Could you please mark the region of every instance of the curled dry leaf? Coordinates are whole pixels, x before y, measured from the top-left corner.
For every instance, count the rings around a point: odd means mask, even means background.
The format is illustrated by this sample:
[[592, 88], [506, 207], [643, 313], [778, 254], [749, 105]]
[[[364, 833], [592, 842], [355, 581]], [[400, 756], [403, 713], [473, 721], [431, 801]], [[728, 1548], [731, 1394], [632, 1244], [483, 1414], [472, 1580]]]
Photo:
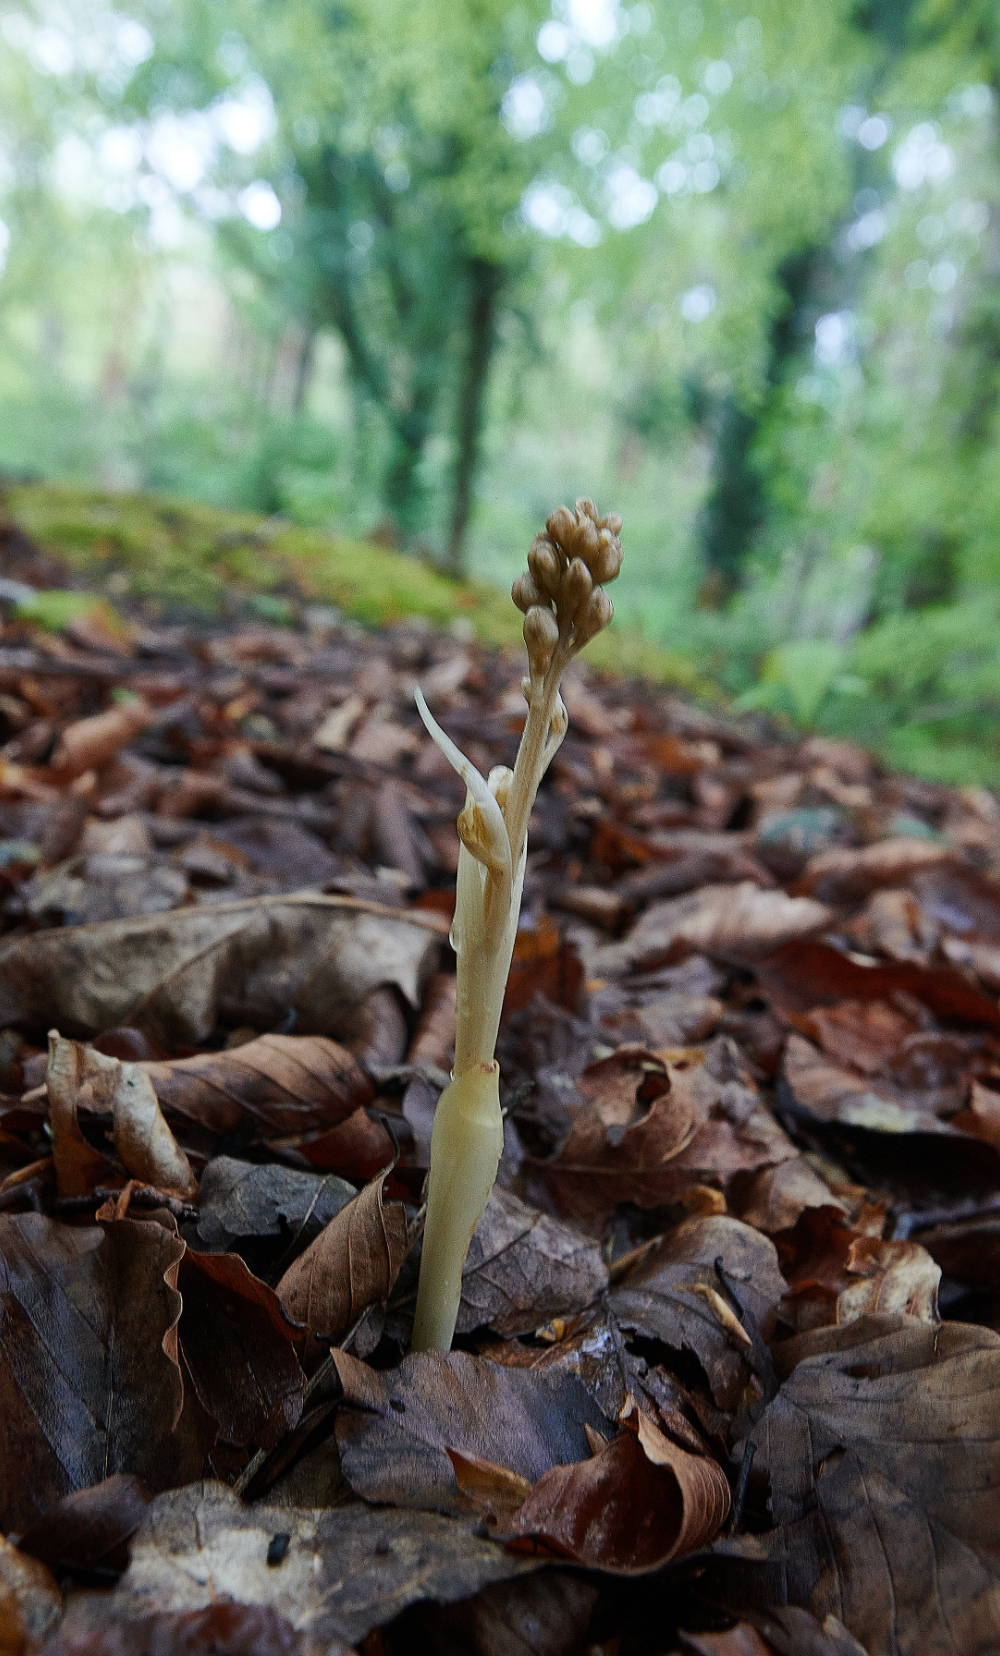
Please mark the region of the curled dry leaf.
[[866, 1318], [847, 1327], [801, 1335], [779, 1351], [790, 1375], [754, 1430], [758, 1464], [770, 1479], [775, 1528], [765, 1534], [716, 1544], [719, 1555], [779, 1564], [782, 1582], [778, 1601], [803, 1607], [819, 1618], [836, 1615], [873, 1656], [959, 1650], [963, 1656], [991, 1656], [1000, 1644], [1000, 1510], [996, 1498], [1000, 1462], [1000, 1336], [986, 1329], [946, 1323], [936, 1328], [899, 1316]]
[[343, 1472], [354, 1491], [366, 1500], [461, 1515], [474, 1510], [474, 1503], [461, 1491], [448, 1450], [491, 1463], [533, 1484], [554, 1465], [585, 1459], [590, 1452], [584, 1426], [606, 1433], [608, 1422], [575, 1375], [515, 1370], [458, 1352], [411, 1353], [397, 1369], [383, 1375], [344, 1353], [333, 1353], [345, 1394], [336, 1418]]
[[110, 762], [124, 746], [149, 725], [153, 717], [152, 708], [139, 697], [101, 713], [78, 720], [66, 726], [61, 735], [51, 758], [52, 769], [62, 773], [67, 780], [90, 770], [97, 770]]
[[592, 962], [593, 973], [602, 977], [652, 970], [693, 952], [741, 960], [759, 959], [791, 940], [822, 930], [834, 918], [829, 908], [809, 898], [788, 897], [781, 889], [762, 889], [749, 880], [733, 885], [711, 885], [649, 908], [622, 941], [596, 949]]
[[407, 1226], [403, 1203], [384, 1199], [384, 1184], [389, 1170], [383, 1170], [331, 1220], [322, 1232], [291, 1265], [278, 1284], [277, 1295], [288, 1316], [305, 1327], [307, 1334], [305, 1349], [309, 1357], [315, 1355], [317, 1339], [326, 1342], [340, 1338], [351, 1327], [363, 1310], [388, 1298], [407, 1250]]
[[122, 1219], [104, 1228], [73, 1229], [37, 1214], [0, 1215], [0, 1340], [6, 1358], [0, 1369], [0, 1464], [20, 1469], [18, 1477], [4, 1480], [0, 1521], [4, 1529], [22, 1530], [61, 1497], [119, 1471], [136, 1473], [154, 1490], [186, 1481], [200, 1472], [205, 1445], [179, 1426], [185, 1396], [176, 1344], [181, 1307], [176, 1278], [185, 1243], [159, 1225]]
[[53, 1129], [53, 1150], [59, 1195], [77, 1194], [93, 1189], [95, 1183], [107, 1173], [108, 1163], [84, 1140], [77, 1117], [78, 1108], [111, 1115], [114, 1146], [129, 1175], [144, 1183], [188, 1197], [197, 1192], [197, 1183], [187, 1159], [164, 1120], [152, 1083], [139, 1064], [127, 1063], [60, 1037], [56, 1030], [50, 1032], [47, 1083]]
[[743, 1071], [732, 1043], [723, 1038], [706, 1052], [697, 1048], [656, 1053], [629, 1046], [585, 1069], [575, 1085], [588, 1102], [576, 1114], [556, 1155], [539, 1170], [560, 1213], [591, 1229], [606, 1219], [617, 1204], [626, 1202], [651, 1209], [680, 1199], [724, 1203], [719, 1192], [736, 1188], [736, 1201], [767, 1205], [766, 1192], [757, 1193], [746, 1176], [793, 1162], [799, 1171], [794, 1187], [787, 1182], [780, 1215], [830, 1201], [828, 1190], [809, 1171]]
[[[687, 1220], [642, 1250], [629, 1272], [616, 1283], [607, 1300], [622, 1328], [678, 1351], [689, 1350], [699, 1359], [718, 1407], [733, 1409], [754, 1371], [760, 1377], [761, 1355], [754, 1339], [768, 1333], [786, 1286], [779, 1269], [774, 1245], [752, 1228], [725, 1216]], [[735, 1293], [743, 1309], [742, 1317], [732, 1297]], [[739, 1334], [733, 1327], [731, 1318], [737, 1319]]]
[[299, 1030], [350, 1039], [363, 1021], [365, 999], [381, 985], [394, 985], [411, 1005], [419, 1005], [421, 984], [433, 968], [441, 926], [433, 914], [406, 915], [349, 898], [306, 894], [288, 897], [264, 897], [87, 926], [40, 932], [0, 944], [0, 1023], [48, 1027], [53, 1021], [82, 1035], [124, 1025], [135, 1026], [165, 1047], [204, 1042], [220, 1021], [262, 1027], [283, 1023], [294, 1010]]
[[938, 1323], [937, 1295], [941, 1269], [924, 1247], [910, 1240], [888, 1241], [852, 1230], [835, 1208], [829, 1208], [804, 1214], [782, 1245], [789, 1290], [782, 1303], [781, 1319], [800, 1331], [834, 1324], [842, 1326], [867, 1315], [904, 1313], [932, 1324]]
[[655, 1570], [696, 1550], [715, 1537], [730, 1508], [729, 1485], [717, 1463], [673, 1445], [635, 1405], [625, 1431], [586, 1461], [552, 1469], [540, 1479], [511, 1521], [510, 1536], [539, 1541], [579, 1564], [613, 1573], [633, 1575]]
[[[244, 1504], [221, 1483], [200, 1483], [155, 1498], [133, 1543], [131, 1568], [101, 1606], [102, 1619], [120, 1623], [155, 1612], [175, 1614], [205, 1609], [221, 1600], [273, 1609], [297, 1629], [308, 1629], [323, 1650], [332, 1640], [360, 1641], [372, 1627], [389, 1621], [421, 1598], [447, 1603], [466, 1598], [490, 1583], [512, 1579], [538, 1568], [535, 1560], [519, 1558], [473, 1533], [470, 1526], [437, 1514], [372, 1510], [359, 1504], [327, 1510]], [[279, 1568], [266, 1562], [273, 1538], [281, 1533], [289, 1540]]]
[[202, 1053], [185, 1059], [144, 1063], [166, 1116], [220, 1136], [240, 1131], [254, 1141], [327, 1130], [373, 1099], [373, 1085], [349, 1050], [325, 1037], [266, 1034], [232, 1050]]
[[473, 1235], [463, 1275], [457, 1332], [462, 1334], [483, 1326], [508, 1337], [528, 1333], [556, 1317], [572, 1315], [588, 1306], [607, 1286], [608, 1271], [598, 1246], [578, 1231], [555, 1221], [501, 1188], [495, 1187]]

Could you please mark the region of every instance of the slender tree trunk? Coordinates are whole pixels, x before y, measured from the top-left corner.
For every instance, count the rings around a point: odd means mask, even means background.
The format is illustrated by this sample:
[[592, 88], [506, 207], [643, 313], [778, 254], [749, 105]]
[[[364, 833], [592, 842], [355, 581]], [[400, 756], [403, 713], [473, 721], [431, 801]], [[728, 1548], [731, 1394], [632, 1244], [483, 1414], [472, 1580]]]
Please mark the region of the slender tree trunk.
[[311, 378], [315, 357], [315, 351], [318, 329], [315, 323], [310, 322], [306, 324], [296, 365], [292, 401], [292, 413], [298, 416], [303, 410]]
[[496, 315], [503, 279], [501, 268], [482, 259], [471, 261], [467, 332], [467, 349], [456, 415], [457, 452], [453, 479], [450, 528], [447, 556], [447, 569], [456, 576], [462, 573], [464, 543], [471, 508], [472, 490], [479, 457], [486, 389], [496, 334]]

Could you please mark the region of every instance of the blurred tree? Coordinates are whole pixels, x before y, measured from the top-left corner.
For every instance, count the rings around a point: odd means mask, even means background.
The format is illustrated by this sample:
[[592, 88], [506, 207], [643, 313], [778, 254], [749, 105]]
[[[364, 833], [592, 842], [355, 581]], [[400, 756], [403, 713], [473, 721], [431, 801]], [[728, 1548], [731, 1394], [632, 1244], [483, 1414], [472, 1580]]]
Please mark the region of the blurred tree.
[[433, 438], [451, 457], [445, 562], [460, 570], [480, 447], [486, 389], [496, 346], [498, 310], [526, 270], [525, 242], [504, 230], [532, 173], [530, 147], [518, 144], [500, 121], [501, 102], [515, 68], [514, 52], [533, 41], [531, 17], [524, 11], [512, 23], [504, 0], [459, 0], [444, 9], [434, 0], [366, 0], [326, 7], [309, 0], [288, 0], [264, 8], [236, 0], [223, 10], [205, 0], [181, 0], [156, 28], [157, 50], [139, 85], [148, 107], [206, 102], [225, 88], [225, 63], [262, 74], [274, 96], [279, 124], [270, 178], [284, 209], [281, 231], [266, 241], [234, 220], [222, 230], [231, 254], [250, 264], [301, 329], [303, 341], [296, 400], [303, 401], [316, 332], [332, 326], [341, 337], [357, 398], [375, 412], [388, 436], [378, 489], [404, 543], [428, 525], [425, 473]]

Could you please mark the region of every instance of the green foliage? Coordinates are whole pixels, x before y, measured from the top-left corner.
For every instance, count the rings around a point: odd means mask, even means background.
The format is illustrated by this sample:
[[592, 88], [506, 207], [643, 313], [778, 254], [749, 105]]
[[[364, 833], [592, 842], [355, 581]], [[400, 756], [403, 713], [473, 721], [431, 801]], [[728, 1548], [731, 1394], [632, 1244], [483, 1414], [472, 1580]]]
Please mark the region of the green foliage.
[[[0, 215], [10, 234], [0, 286], [0, 471], [77, 483], [79, 489], [19, 491], [17, 508], [82, 566], [96, 557], [142, 594], [211, 607], [232, 587], [279, 607], [297, 583], [371, 621], [423, 608], [441, 620], [468, 613], [484, 636], [512, 637], [503, 599], [487, 596], [522, 567], [524, 548], [555, 501], [586, 493], [624, 513], [627, 557], [609, 658], [723, 693], [801, 725], [866, 740], [894, 762], [950, 780], [999, 780], [1000, 514], [1000, 310], [995, 279], [1000, 191], [1000, 26], [991, 0], [832, 0], [820, 3], [644, 0], [607, 12], [611, 33], [587, 40], [573, 3], [420, 0], [136, 1], [153, 48], [141, 65], [102, 67], [81, 51], [73, 73], [45, 72], [11, 0], [0, 1]], [[167, 186], [155, 135], [206, 132], [228, 101], [271, 96], [275, 129], [244, 148], [216, 139], [201, 183]], [[141, 147], [131, 197], [102, 159], [108, 138]], [[275, 191], [282, 222], [247, 220], [246, 187]], [[464, 558], [479, 585], [455, 587], [430, 570]], [[365, 539], [376, 526], [416, 552], [404, 561]], [[535, 42], [546, 18], [570, 33], [545, 57]]]

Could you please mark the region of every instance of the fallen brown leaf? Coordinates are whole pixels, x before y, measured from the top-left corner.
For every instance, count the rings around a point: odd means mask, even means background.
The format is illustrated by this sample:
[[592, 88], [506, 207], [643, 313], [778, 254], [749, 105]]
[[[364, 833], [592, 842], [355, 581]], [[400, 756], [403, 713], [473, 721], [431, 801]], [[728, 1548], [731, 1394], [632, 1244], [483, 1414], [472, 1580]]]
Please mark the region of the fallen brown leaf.
[[128, 1473], [116, 1473], [94, 1486], [69, 1494], [28, 1527], [18, 1542], [22, 1551], [41, 1561], [60, 1576], [68, 1572], [107, 1578], [124, 1571], [128, 1563], [128, 1542], [141, 1524], [151, 1497], [142, 1479]]
[[352, 1648], [328, 1633], [319, 1641], [308, 1630], [296, 1631], [286, 1619], [267, 1605], [219, 1602], [201, 1610], [178, 1613], [165, 1612], [54, 1640], [43, 1646], [40, 1656], [201, 1656], [207, 1652], [232, 1653], [252, 1652], [254, 1656], [321, 1656], [353, 1656]]
[[59, 1026], [88, 1034], [129, 1023], [166, 1046], [208, 1040], [221, 1018], [235, 1023], [282, 1024], [294, 1009], [300, 1029], [350, 1039], [357, 1027], [367, 996], [383, 984], [393, 984], [413, 1006], [420, 1002], [420, 986], [434, 964], [439, 927], [435, 916], [400, 914], [348, 899], [308, 894], [225, 903], [92, 926], [43, 932], [0, 945], [0, 1023]]
[[460, 1334], [485, 1326], [508, 1337], [528, 1333], [557, 1316], [570, 1316], [588, 1306], [607, 1286], [608, 1274], [598, 1246], [579, 1232], [552, 1219], [496, 1186], [473, 1235], [463, 1275], [457, 1330]]
[[388, 1298], [407, 1250], [407, 1227], [404, 1206], [398, 1201], [385, 1201], [384, 1186], [388, 1170], [383, 1170], [329, 1222], [323, 1231], [291, 1265], [278, 1284], [277, 1295], [288, 1316], [307, 1329], [305, 1348], [307, 1360], [315, 1357], [318, 1341], [326, 1342], [340, 1338], [351, 1327], [363, 1310]]
[[951, 858], [953, 854], [950, 847], [907, 836], [899, 836], [858, 849], [838, 848], [823, 852], [812, 858], [793, 888], [797, 894], [815, 896], [822, 902], [837, 906], [857, 902], [879, 887], [897, 886], [913, 874]]
[[628, 1429], [584, 1462], [553, 1468], [540, 1479], [510, 1523], [510, 1535], [542, 1542], [576, 1563], [617, 1574], [634, 1575], [655, 1570], [700, 1548], [717, 1534], [730, 1508], [729, 1486], [724, 1474], [713, 1460], [691, 1454], [669, 1441], [633, 1403], [634, 1429]]
[[211, 1160], [202, 1176], [199, 1193], [198, 1237], [210, 1251], [225, 1251], [253, 1239], [284, 1238], [289, 1246], [307, 1245], [356, 1194], [353, 1186], [337, 1176], [313, 1174], [275, 1164], [258, 1165], [219, 1155]]
[[70, 779], [90, 770], [100, 769], [151, 722], [154, 712], [140, 697], [106, 711], [66, 725], [52, 755], [51, 768]]
[[[133, 1543], [131, 1566], [115, 1590], [93, 1607], [102, 1624], [131, 1622], [140, 1617], [204, 1610], [224, 1599], [236, 1605], [266, 1607], [284, 1617], [293, 1628], [307, 1630], [323, 1651], [336, 1640], [359, 1641], [373, 1627], [391, 1620], [409, 1604], [424, 1598], [446, 1603], [466, 1598], [491, 1582], [509, 1580], [537, 1568], [537, 1561], [518, 1557], [474, 1534], [470, 1526], [432, 1512], [373, 1510], [358, 1504], [326, 1511], [263, 1505], [245, 1506], [223, 1484], [201, 1482], [155, 1498]], [[268, 1566], [268, 1551], [276, 1535], [288, 1536], [280, 1565]], [[66, 1636], [77, 1630], [72, 1620], [64, 1629]]]
[[719, 1554], [749, 1560], [781, 1560], [782, 1588], [778, 1602], [807, 1608], [817, 1617], [837, 1615], [872, 1656], [954, 1650], [965, 1656], [987, 1656], [1000, 1644], [1000, 1512], [994, 1494], [1000, 1474], [1000, 1337], [988, 1330], [947, 1323], [937, 1328], [899, 1316], [866, 1318], [847, 1327], [802, 1335], [779, 1350], [790, 1375], [754, 1430], [759, 1466], [770, 1478], [775, 1527], [764, 1535], [716, 1544]]
[[305, 1379], [294, 1350], [296, 1331], [285, 1318], [277, 1295], [249, 1271], [236, 1254], [209, 1255], [188, 1250], [180, 1263], [178, 1282], [184, 1303], [178, 1336], [185, 1366], [203, 1409], [218, 1424], [221, 1444], [230, 1448], [273, 1448], [297, 1423], [303, 1408]]
[[53, 1128], [53, 1145], [59, 1194], [68, 1195], [92, 1188], [107, 1161], [89, 1148], [82, 1134], [76, 1112], [81, 1106], [96, 1114], [110, 1113], [113, 1145], [130, 1177], [189, 1198], [198, 1188], [186, 1155], [177, 1144], [162, 1115], [152, 1083], [143, 1068], [61, 1038], [57, 1031], [50, 1031], [47, 1085]]
[[[712, 1217], [687, 1220], [640, 1251], [632, 1268], [617, 1281], [608, 1297], [608, 1305], [623, 1328], [650, 1340], [656, 1340], [674, 1351], [691, 1351], [700, 1362], [718, 1407], [733, 1409], [757, 1364], [753, 1346], [754, 1334], [768, 1333], [786, 1286], [778, 1267], [776, 1249], [760, 1233], [732, 1218]], [[730, 1318], [737, 1318], [740, 1334], [734, 1332]], [[735, 1292], [744, 1315], [731, 1298]]]
[[578, 1379], [571, 1375], [517, 1371], [459, 1352], [411, 1353], [394, 1372], [380, 1374], [347, 1354], [333, 1353], [344, 1391], [336, 1428], [344, 1474], [357, 1494], [369, 1501], [462, 1515], [473, 1511], [473, 1503], [461, 1492], [448, 1450], [490, 1462], [534, 1483], [553, 1466], [585, 1459], [590, 1454], [584, 1424], [606, 1432], [609, 1424]]
[[752, 961], [769, 954], [780, 945], [823, 929], [833, 919], [830, 909], [809, 898], [788, 897], [782, 890], [764, 890], [747, 880], [734, 885], [705, 886], [696, 892], [650, 907], [621, 942], [605, 945], [595, 950], [591, 966], [596, 975], [605, 976], [652, 970], [693, 952]]
[[253, 1140], [266, 1140], [298, 1133], [319, 1132], [335, 1124], [374, 1098], [374, 1088], [350, 1051], [325, 1037], [267, 1034], [229, 1051], [201, 1053], [189, 1058], [143, 1064], [164, 1110], [171, 1119], [188, 1123], [220, 1136], [240, 1131]]
[[187, 1433], [177, 1431], [185, 1395], [177, 1352], [177, 1326], [182, 1308], [176, 1277], [185, 1244], [157, 1224], [122, 1219], [103, 1228], [74, 1229], [38, 1214], [0, 1215], [0, 1336], [6, 1361], [0, 1366], [0, 1465], [19, 1468], [19, 1476], [3, 1480], [1, 1521], [5, 1529], [21, 1530], [66, 1494], [96, 1484], [115, 1471], [136, 1473], [154, 1490], [186, 1481], [199, 1472], [205, 1447]]

